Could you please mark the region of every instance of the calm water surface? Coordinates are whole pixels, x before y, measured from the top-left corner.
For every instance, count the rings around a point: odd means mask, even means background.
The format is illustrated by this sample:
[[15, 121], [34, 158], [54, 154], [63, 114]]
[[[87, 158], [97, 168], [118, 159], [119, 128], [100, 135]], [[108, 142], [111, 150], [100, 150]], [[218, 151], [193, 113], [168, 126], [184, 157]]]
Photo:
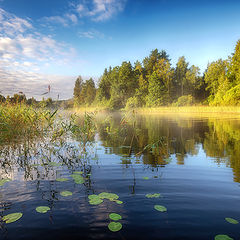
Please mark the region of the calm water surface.
[[[219, 234], [226, 234], [235, 239], [240, 239], [240, 224], [231, 224], [225, 221], [226, 216], [240, 221], [240, 121], [236, 119], [180, 117], [168, 116], [140, 116], [122, 121], [119, 115], [99, 118], [97, 125], [97, 132], [93, 143], [87, 147], [88, 153], [83, 157], [78, 154], [79, 143], [72, 139], [67, 139], [65, 145], [61, 149], [56, 146], [49, 148], [32, 143], [31, 149], [26, 150], [26, 146], [22, 145], [8, 146], [0, 146], [0, 164], [1, 178], [9, 178], [13, 180], [0, 187], [0, 206], [1, 216], [16, 212], [23, 212], [23, 217], [14, 223], [6, 224], [1, 222], [0, 239], [135, 239], [212, 239]], [[124, 204], [118, 204], [112, 201], [106, 200], [100, 205], [89, 205], [88, 195], [102, 192], [116, 193]], [[122, 217], [122, 229], [118, 232], [112, 233], [108, 228], [110, 213], [119, 213]], [[74, 171], [83, 171], [84, 184], [76, 184], [71, 176]], [[44, 214], [36, 212], [35, 208], [42, 205], [49, 206], [51, 210]], [[157, 204], [167, 207], [167, 212], [159, 212], [153, 208]], [[60, 196], [60, 192], [65, 190], [71, 191], [74, 195], [67, 197]], [[161, 198], [147, 198], [145, 194], [160, 193]], [[50, 164], [42, 164], [46, 162], [61, 162], [62, 166], [54, 166]], [[67, 182], [57, 182], [56, 178], [68, 178]]]

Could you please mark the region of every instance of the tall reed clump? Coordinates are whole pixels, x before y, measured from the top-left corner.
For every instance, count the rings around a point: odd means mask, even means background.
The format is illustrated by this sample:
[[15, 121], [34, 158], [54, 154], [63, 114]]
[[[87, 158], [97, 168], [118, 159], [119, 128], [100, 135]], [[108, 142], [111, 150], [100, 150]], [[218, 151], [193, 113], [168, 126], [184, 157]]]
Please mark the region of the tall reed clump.
[[2, 104], [0, 107], [0, 144], [5, 143], [11, 141], [17, 141], [21, 138], [31, 138], [35, 136], [40, 136], [46, 129], [46, 127], [50, 126], [53, 121], [53, 118], [56, 112], [53, 114], [48, 111], [49, 110], [43, 109], [35, 109], [31, 107], [27, 106], [23, 104], [16, 104], [12, 105], [8, 104], [4, 105]]

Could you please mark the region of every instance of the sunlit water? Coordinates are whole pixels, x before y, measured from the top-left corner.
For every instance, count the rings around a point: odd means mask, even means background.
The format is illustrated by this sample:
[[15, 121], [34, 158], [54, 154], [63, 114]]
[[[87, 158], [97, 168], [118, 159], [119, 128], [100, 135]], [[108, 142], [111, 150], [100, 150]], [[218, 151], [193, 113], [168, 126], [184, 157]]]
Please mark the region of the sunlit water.
[[[13, 179], [0, 187], [1, 216], [16, 212], [22, 212], [23, 216], [18, 221], [7, 224], [1, 221], [1, 239], [132, 239], [212, 239], [219, 234], [225, 234], [235, 239], [240, 239], [240, 224], [231, 224], [226, 221], [225, 217], [230, 217], [240, 221], [240, 121], [235, 119], [207, 118], [203, 119], [190, 117], [144, 116], [120, 122], [120, 115], [98, 120], [95, 143], [88, 147], [88, 153], [84, 158], [78, 158], [78, 141], [68, 140], [68, 144], [58, 152], [57, 148], [50, 153], [42, 151], [37, 147], [39, 153], [31, 153], [31, 157], [21, 149], [9, 151], [3, 150], [5, 146], [1, 146], [1, 178], [7, 178]], [[105, 199], [100, 205], [89, 205], [88, 195], [102, 192], [116, 193], [123, 204]], [[122, 229], [117, 232], [111, 232], [108, 228], [110, 213], [118, 213], [123, 217], [119, 221], [122, 225]], [[74, 171], [83, 171], [84, 184], [76, 184], [71, 176]], [[35, 165], [47, 158], [57, 162], [62, 162], [63, 166]], [[36, 206], [49, 206], [51, 210], [44, 214], [36, 212]], [[153, 209], [156, 204], [165, 206], [168, 212], [160, 212]], [[66, 197], [61, 196], [60, 192], [65, 190], [71, 191], [74, 195]], [[146, 198], [149, 193], [161, 193], [161, 198]], [[68, 178], [67, 182], [57, 182], [56, 178]]]

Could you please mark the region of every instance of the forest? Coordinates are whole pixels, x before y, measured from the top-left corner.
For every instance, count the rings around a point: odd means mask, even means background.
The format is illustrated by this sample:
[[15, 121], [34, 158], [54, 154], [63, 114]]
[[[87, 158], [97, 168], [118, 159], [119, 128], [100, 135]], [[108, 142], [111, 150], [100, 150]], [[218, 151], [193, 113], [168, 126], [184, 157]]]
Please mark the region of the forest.
[[83, 82], [81, 75], [76, 80], [73, 94], [75, 107], [82, 106], [104, 106], [113, 109], [130, 108], [147, 107], [170, 106], [206, 105], [217, 106], [239, 105], [240, 97], [240, 39], [236, 44], [234, 53], [225, 60], [221, 59], [208, 64], [207, 68], [201, 76], [200, 71], [200, 67], [189, 64], [184, 56], [180, 57], [175, 67], [172, 66], [170, 57], [164, 49], [160, 51], [157, 49], [152, 50], [149, 56], [145, 57], [142, 61], [136, 61], [133, 66], [130, 61], [124, 61], [120, 66], [110, 67], [105, 69], [96, 87], [92, 78]]

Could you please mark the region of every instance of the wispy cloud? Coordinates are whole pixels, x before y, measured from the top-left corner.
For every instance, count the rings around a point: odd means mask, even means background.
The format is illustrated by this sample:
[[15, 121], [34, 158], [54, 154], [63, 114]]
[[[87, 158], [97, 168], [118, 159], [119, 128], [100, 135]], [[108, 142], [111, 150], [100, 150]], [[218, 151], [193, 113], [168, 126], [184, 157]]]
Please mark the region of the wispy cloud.
[[62, 26], [67, 27], [71, 25], [72, 24], [76, 24], [78, 23], [78, 19], [76, 15], [72, 13], [67, 13], [62, 16], [55, 16], [45, 17], [41, 20], [47, 23], [48, 23], [60, 24]]
[[79, 37], [83, 38], [87, 38], [91, 39], [98, 38], [102, 39], [104, 38], [104, 34], [94, 29], [87, 31], [82, 31], [78, 32]]
[[75, 6], [75, 11], [78, 13], [79, 17], [90, 17], [90, 19], [97, 22], [102, 21], [108, 20], [109, 19], [123, 10], [125, 6], [126, 2], [126, 0], [94, 0], [90, 2], [83, 1]]

